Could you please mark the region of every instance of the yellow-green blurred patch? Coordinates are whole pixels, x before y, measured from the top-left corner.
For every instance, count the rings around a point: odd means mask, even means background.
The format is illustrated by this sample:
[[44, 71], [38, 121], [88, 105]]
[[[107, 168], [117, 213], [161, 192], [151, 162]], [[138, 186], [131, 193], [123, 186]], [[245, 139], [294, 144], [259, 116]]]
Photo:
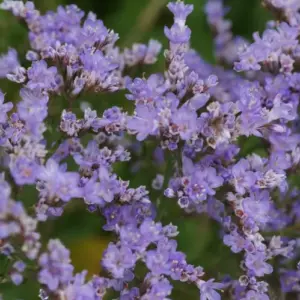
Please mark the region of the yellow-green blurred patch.
[[68, 246], [71, 252], [71, 259], [77, 273], [83, 270], [87, 270], [90, 277], [94, 274], [99, 274], [100, 270], [101, 270], [100, 266], [100, 262], [103, 252], [106, 248], [109, 242], [109, 238], [103, 237], [92, 236], [75, 240], [68, 244]]

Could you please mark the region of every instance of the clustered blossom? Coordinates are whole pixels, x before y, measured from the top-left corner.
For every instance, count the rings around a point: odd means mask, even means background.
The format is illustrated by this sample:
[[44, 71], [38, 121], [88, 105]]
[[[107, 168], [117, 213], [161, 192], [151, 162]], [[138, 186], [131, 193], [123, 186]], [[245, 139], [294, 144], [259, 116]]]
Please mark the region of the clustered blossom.
[[238, 51], [240, 47], [245, 47], [248, 43], [244, 38], [240, 37], [235, 37], [231, 31], [232, 24], [230, 20], [223, 19], [230, 9], [229, 7], [224, 7], [223, 0], [208, 0], [205, 7], [205, 12], [207, 16], [207, 20], [210, 27], [214, 35], [215, 55], [218, 61], [226, 64], [231, 65], [237, 60], [238, 56]]
[[13, 72], [20, 66], [18, 59], [17, 52], [15, 49], [9, 49], [7, 53], [3, 55], [0, 56], [0, 78], [5, 78], [8, 73]]
[[[35, 231], [37, 226], [37, 220], [29, 216], [26, 212], [21, 202], [17, 202], [11, 198], [11, 187], [5, 180], [3, 172], [0, 176], [1, 197], [0, 208], [0, 241], [1, 239], [0, 251], [6, 255], [10, 256], [16, 251], [16, 247], [20, 248], [26, 257], [32, 260], [36, 259], [41, 246], [40, 239], [40, 234]], [[19, 284], [22, 282], [22, 276], [19, 272], [23, 272], [25, 267], [20, 268], [19, 264], [16, 264], [12, 267], [17, 270], [12, 275], [12, 280]], [[9, 242], [17, 236], [19, 241], [17, 245], [13, 245]]]
[[[230, 22], [223, 19], [229, 9], [224, 8], [222, 0], [208, 0], [205, 11], [215, 39], [215, 56], [222, 67], [207, 64], [191, 47], [190, 38], [192, 33], [185, 20], [193, 10], [193, 6], [179, 1], [166, 5], [174, 16], [173, 26], [163, 28], [170, 45], [164, 52], [166, 67], [163, 72], [137, 78], [128, 76], [127, 72], [132, 66], [155, 63], [162, 47], [159, 42], [152, 40], [147, 44], [133, 44], [130, 48], [121, 49], [115, 44], [119, 37], [91, 12], [87, 16], [75, 5], [70, 5], [42, 15], [35, 8], [33, 3], [5, 0], [0, 8], [10, 11], [28, 25], [31, 49], [25, 54], [30, 66], [26, 69], [19, 64], [16, 51], [12, 49], [0, 58], [0, 76], [20, 84], [20, 100], [15, 104], [6, 100], [5, 94], [0, 90], [0, 161], [3, 172], [0, 176], [0, 253], [10, 257], [9, 278], [16, 285], [21, 284], [26, 276], [28, 258], [35, 267], [35, 274], [40, 287], [40, 299], [99, 300], [112, 290], [118, 294], [121, 300], [142, 299], [170, 299], [175, 281], [197, 286], [201, 300], [219, 300], [225, 294], [236, 300], [272, 300], [267, 275], [278, 276], [283, 293], [300, 292], [300, 271], [293, 267], [299, 255], [300, 242], [279, 233], [298, 224], [300, 219], [300, 192], [290, 179], [299, 170], [300, 156], [300, 143], [298, 110], [300, 89], [299, 60], [300, 13], [298, 1], [263, 0], [264, 5], [274, 13], [278, 20], [271, 22], [261, 36], [254, 34], [254, 43], [232, 35]], [[182, 209], [185, 216], [205, 213], [219, 224], [221, 240], [234, 254], [239, 253], [241, 260], [241, 277], [228, 279], [212, 278], [202, 267], [190, 264], [186, 255], [177, 248], [178, 226], [161, 223], [159, 202], [170, 197]], [[68, 249], [57, 239], [49, 240], [45, 249], [41, 244], [37, 224], [61, 216], [74, 199], [81, 199], [91, 213], [99, 213], [105, 221], [104, 230], [112, 232], [116, 238], [109, 243], [100, 260], [104, 273], [87, 279], [87, 272], [75, 273]], [[140, 186], [134, 188], [116, 173], [114, 164], [133, 160], [146, 139], [156, 144], [153, 161], [161, 167], [150, 187]], [[133, 113], [116, 106], [107, 108], [100, 114], [87, 106], [81, 116], [75, 114], [71, 106], [86, 92], [113, 92], [125, 89], [125, 97], [134, 105]], [[60, 121], [56, 129], [62, 138], [49, 145], [47, 139], [50, 99], [56, 95], [62, 96], [67, 103], [59, 115]], [[38, 192], [33, 214], [28, 214], [22, 203], [17, 201], [24, 185], [34, 185]], [[252, 136], [264, 144], [265, 156], [254, 153], [243, 154], [243, 141]], [[145, 269], [144, 276], [137, 278], [136, 270], [142, 264]], [[77, 168], [71, 171], [66, 158], [72, 158]], [[152, 190], [156, 195], [161, 191], [158, 200], [150, 197]], [[13, 255], [18, 251], [18, 259]]]

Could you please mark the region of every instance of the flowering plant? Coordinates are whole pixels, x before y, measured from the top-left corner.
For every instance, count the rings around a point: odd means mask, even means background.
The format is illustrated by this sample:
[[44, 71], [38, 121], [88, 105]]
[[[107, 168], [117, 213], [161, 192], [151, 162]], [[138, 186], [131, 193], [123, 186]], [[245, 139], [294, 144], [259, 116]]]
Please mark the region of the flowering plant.
[[[31, 48], [25, 55], [30, 67], [21, 66], [14, 48], [0, 57], [0, 76], [20, 85], [20, 100], [17, 104], [7, 101], [4, 93], [0, 91], [0, 160], [2, 171], [0, 178], [0, 255], [7, 258], [7, 264], [1, 275], [1, 282], [12, 281], [16, 286], [32, 275], [40, 285], [40, 299], [93, 300], [117, 298], [123, 300], [171, 299], [173, 286], [176, 280], [198, 288], [200, 300], [236, 299], [240, 300], [273, 299], [272, 288], [280, 282], [282, 295], [300, 292], [300, 272], [296, 266], [300, 248], [298, 240], [289, 237], [300, 221], [300, 208], [299, 191], [294, 183], [300, 164], [300, 140], [298, 114], [298, 106], [300, 91], [300, 1], [264, 0], [263, 4], [274, 13], [276, 21], [269, 22], [261, 37], [255, 32], [253, 42], [232, 35], [230, 22], [225, 19], [227, 9], [220, 0], [208, 0], [205, 10], [214, 37], [216, 65], [207, 64], [190, 46], [191, 31], [186, 24], [186, 19], [194, 7], [181, 1], [168, 3], [168, 8], [174, 16], [173, 26], [163, 28], [170, 47], [164, 51], [165, 65], [163, 72], [137, 78], [129, 75], [134, 66], [155, 63], [162, 47], [158, 41], [150, 40], [148, 44], [133, 44], [131, 48], [120, 49], [117, 45], [118, 35], [108, 28], [92, 13], [85, 15], [76, 5], [70, 5], [42, 15], [31, 2], [5, 0], [1, 5], [2, 9], [10, 11], [28, 27]], [[176, 225], [162, 223], [162, 203], [169, 198], [182, 209], [182, 215], [203, 218], [204, 213], [218, 223], [221, 241], [235, 254], [239, 253], [241, 272], [239, 279], [220, 273], [217, 279], [199, 266], [190, 264], [186, 255], [177, 248], [176, 237], [179, 233]], [[70, 251], [57, 239], [51, 239], [45, 243], [39, 231], [40, 225], [59, 218], [75, 199], [82, 201], [91, 214], [98, 214], [105, 222], [103, 229], [114, 233], [115, 238], [108, 245], [101, 258], [102, 271], [88, 279], [86, 271], [76, 273], [70, 259]], [[159, 171], [149, 187], [142, 186], [132, 187], [129, 181], [122, 179], [116, 170], [117, 163], [130, 161], [148, 141], [153, 146], [153, 162]], [[89, 93], [101, 94], [117, 92], [124, 89], [126, 99], [132, 103], [133, 111], [116, 106], [111, 106], [99, 113], [83, 103], [81, 112], [77, 110], [79, 98]], [[58, 137], [51, 141], [51, 101], [57, 94], [63, 97], [66, 105], [60, 114], [60, 120], [54, 130]], [[34, 207], [26, 208], [19, 199], [25, 186], [34, 186], [38, 192]], [[244, 140], [254, 138], [264, 144], [264, 153], [243, 155]]]

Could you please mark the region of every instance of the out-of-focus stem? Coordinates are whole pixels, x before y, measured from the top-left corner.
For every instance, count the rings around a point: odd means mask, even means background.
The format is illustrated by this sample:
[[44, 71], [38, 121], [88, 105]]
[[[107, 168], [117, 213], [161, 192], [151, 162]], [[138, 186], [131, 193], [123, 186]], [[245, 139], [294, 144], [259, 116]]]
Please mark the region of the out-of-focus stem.
[[146, 32], [151, 30], [155, 23], [158, 17], [161, 10], [166, 4], [169, 0], [150, 0], [148, 5], [143, 9], [137, 19], [137, 21], [135, 25], [129, 33], [125, 41], [123, 46], [128, 46], [135, 42], [140, 41], [143, 36]]
[[300, 223], [297, 223], [295, 224], [280, 230], [276, 231], [264, 232], [263, 235], [266, 236], [276, 236], [281, 235], [279, 236], [294, 237], [299, 237], [300, 227]]

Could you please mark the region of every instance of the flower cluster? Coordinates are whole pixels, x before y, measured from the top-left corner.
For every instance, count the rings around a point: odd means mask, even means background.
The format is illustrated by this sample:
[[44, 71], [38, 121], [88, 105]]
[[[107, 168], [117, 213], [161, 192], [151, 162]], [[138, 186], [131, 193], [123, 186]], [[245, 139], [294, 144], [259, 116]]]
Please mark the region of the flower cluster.
[[[40, 299], [99, 300], [113, 291], [122, 300], [170, 299], [174, 282], [178, 281], [197, 286], [201, 300], [220, 300], [221, 294], [237, 300], [272, 299], [269, 287], [273, 284], [266, 275], [279, 276], [283, 293], [300, 292], [300, 271], [292, 268], [299, 254], [300, 242], [280, 233], [297, 226], [300, 219], [300, 192], [291, 180], [299, 170], [300, 158], [300, 142], [298, 113], [300, 86], [299, 62], [300, 58], [300, 17], [298, 1], [265, 0], [263, 4], [273, 12], [278, 20], [270, 22], [261, 37], [254, 33], [254, 43], [235, 36], [231, 31], [231, 22], [223, 19], [228, 10], [221, 0], [208, 0], [205, 11], [215, 39], [215, 55], [221, 66], [209, 65], [190, 46], [191, 29], [186, 25], [186, 19], [194, 7], [181, 1], [168, 3], [167, 7], [174, 16], [173, 26], [163, 28], [170, 45], [164, 53], [166, 67], [163, 72], [135, 78], [127, 74], [132, 66], [155, 63], [162, 47], [158, 41], [150, 40], [148, 44], [134, 44], [131, 48], [120, 49], [116, 44], [119, 37], [91, 12], [87, 16], [75, 5], [70, 5], [42, 15], [31, 2], [5, 0], [1, 5], [2, 9], [10, 11], [27, 24], [31, 49], [25, 54], [30, 66], [26, 68], [20, 65], [15, 49], [0, 57], [0, 77], [20, 84], [20, 100], [16, 103], [8, 102], [4, 93], [0, 91], [0, 165], [3, 172], [0, 177], [0, 251], [12, 261], [9, 271], [10, 279], [16, 285], [21, 284], [29, 269], [33, 270], [40, 287]], [[178, 226], [161, 223], [159, 201], [167, 198], [175, 199], [184, 216], [206, 214], [218, 223], [222, 241], [234, 253], [240, 253], [241, 277], [228, 279], [212, 278], [202, 267], [190, 264], [185, 254], [177, 248]], [[43, 248], [37, 224], [59, 217], [74, 199], [81, 199], [91, 213], [99, 213], [105, 222], [103, 230], [112, 232], [116, 238], [110, 242], [101, 259], [103, 274], [88, 278], [86, 271], [75, 273], [68, 250], [59, 240], [51, 239]], [[116, 173], [115, 164], [130, 161], [136, 150], [147, 139], [156, 145], [154, 156], [161, 168], [150, 187], [140, 186], [134, 188]], [[76, 115], [73, 105], [85, 93], [111, 93], [125, 89], [125, 96], [133, 105], [132, 112], [116, 106], [110, 107], [99, 113], [89, 107], [84, 109], [83, 115]], [[51, 99], [58, 95], [66, 100], [66, 107], [59, 114], [59, 126], [49, 129]], [[29, 212], [18, 200], [25, 185], [33, 185], [37, 191], [37, 198], [33, 211]], [[264, 154], [243, 151], [244, 141], [252, 137], [264, 145]], [[45, 134], [54, 129], [60, 136], [53, 144], [48, 141]], [[142, 277], [136, 274], [141, 265], [144, 271]], [[151, 197], [153, 189], [156, 195], [161, 191], [158, 200]], [[73, 160], [75, 167], [70, 168], [69, 159]]]

